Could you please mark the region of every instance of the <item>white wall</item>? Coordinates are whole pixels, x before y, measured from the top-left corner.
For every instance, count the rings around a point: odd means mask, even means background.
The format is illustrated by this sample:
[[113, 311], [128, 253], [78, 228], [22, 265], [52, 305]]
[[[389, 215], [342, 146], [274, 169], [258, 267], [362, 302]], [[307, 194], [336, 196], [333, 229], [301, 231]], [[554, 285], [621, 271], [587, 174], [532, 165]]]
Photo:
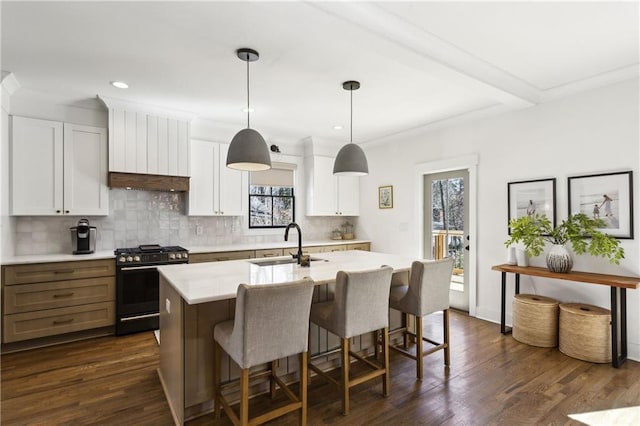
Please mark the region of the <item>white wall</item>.
[[[373, 250], [416, 256], [421, 235], [417, 235], [418, 222], [423, 219], [415, 216], [414, 196], [417, 186], [414, 169], [416, 164], [458, 157], [474, 153], [478, 154], [477, 235], [471, 236], [477, 240], [477, 316], [499, 322], [500, 274], [491, 270], [492, 265], [503, 263], [507, 259], [504, 242], [507, 238], [507, 182], [552, 177], [557, 177], [557, 213], [559, 221], [567, 216], [567, 176], [626, 170], [633, 170], [635, 225], [635, 240], [621, 240], [627, 256], [619, 266], [611, 265], [605, 260], [588, 256], [575, 257], [574, 269], [625, 275], [640, 275], [638, 216], [639, 212], [638, 179], [640, 172], [638, 81], [628, 81], [526, 109], [436, 130], [396, 137], [390, 143], [366, 149], [371, 175], [361, 179], [361, 215], [358, 226], [359, 235], [373, 240]], [[609, 287], [547, 280], [522, 276], [521, 291], [545, 294], [564, 302], [577, 301], [591, 303], [609, 308]], [[640, 361], [640, 289], [628, 292], [629, 355]], [[394, 186], [394, 209], [384, 210], [377, 209], [377, 187], [390, 184]], [[544, 266], [544, 255], [532, 260], [533, 265]]]
[[1, 105], [1, 115], [0, 156], [0, 218], [1, 238], [0, 255], [5, 256], [10, 256], [14, 254], [14, 237], [15, 221], [9, 215], [9, 175], [10, 171], [9, 164], [9, 118], [8, 116], [10, 104], [10, 96], [6, 88], [2, 84]]

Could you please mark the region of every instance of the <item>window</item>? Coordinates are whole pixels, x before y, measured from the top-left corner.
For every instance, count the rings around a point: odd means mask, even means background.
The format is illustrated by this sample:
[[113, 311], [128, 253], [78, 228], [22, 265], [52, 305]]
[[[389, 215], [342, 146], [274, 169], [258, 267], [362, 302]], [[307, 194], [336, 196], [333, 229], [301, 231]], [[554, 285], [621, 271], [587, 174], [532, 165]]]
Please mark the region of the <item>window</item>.
[[249, 204], [249, 228], [283, 228], [295, 220], [294, 199], [294, 171], [292, 165], [274, 163], [271, 170], [250, 173]]

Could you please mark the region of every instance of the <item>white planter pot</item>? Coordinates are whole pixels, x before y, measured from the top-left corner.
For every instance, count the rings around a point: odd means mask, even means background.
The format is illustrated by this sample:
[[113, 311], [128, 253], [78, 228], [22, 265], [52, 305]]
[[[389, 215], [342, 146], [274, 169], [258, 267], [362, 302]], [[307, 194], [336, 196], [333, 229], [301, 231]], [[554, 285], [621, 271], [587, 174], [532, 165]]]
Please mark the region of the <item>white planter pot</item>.
[[529, 266], [528, 257], [525, 250], [523, 249], [516, 249], [516, 258], [517, 266], [523, 267], [527, 267]]
[[572, 258], [570, 254], [564, 245], [558, 244], [554, 244], [549, 252], [546, 257], [546, 261], [548, 269], [553, 272], [562, 273], [567, 273], [571, 271], [573, 264]]
[[510, 265], [515, 265], [517, 264], [516, 253], [516, 248], [514, 247], [511, 247], [507, 248], [507, 259], [506, 263]]

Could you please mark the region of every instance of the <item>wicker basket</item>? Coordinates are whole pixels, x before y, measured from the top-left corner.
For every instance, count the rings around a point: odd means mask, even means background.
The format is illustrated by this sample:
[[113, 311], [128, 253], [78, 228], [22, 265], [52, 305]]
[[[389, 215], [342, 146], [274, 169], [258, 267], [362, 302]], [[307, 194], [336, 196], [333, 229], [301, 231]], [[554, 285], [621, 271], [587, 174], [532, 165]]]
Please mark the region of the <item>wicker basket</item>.
[[560, 316], [559, 349], [562, 353], [574, 358], [597, 363], [611, 363], [611, 331], [610, 327], [611, 315], [609, 310], [596, 306], [578, 303], [560, 304]]
[[525, 294], [519, 294], [514, 296], [513, 303], [513, 327], [512, 332], [513, 338], [523, 343], [534, 346], [543, 347], [555, 347], [558, 343], [558, 301], [551, 298], [537, 295]]

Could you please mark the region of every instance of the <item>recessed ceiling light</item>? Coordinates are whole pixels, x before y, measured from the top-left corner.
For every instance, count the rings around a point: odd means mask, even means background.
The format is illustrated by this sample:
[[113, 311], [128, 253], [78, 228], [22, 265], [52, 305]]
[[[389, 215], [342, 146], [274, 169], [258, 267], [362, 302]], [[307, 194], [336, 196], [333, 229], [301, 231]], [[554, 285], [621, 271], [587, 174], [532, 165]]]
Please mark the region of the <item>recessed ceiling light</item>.
[[253, 113], [254, 111], [254, 109], [252, 108], [244, 108], [243, 107], [242, 112], [247, 113], [247, 112], [249, 113]]
[[115, 87], [118, 88], [123, 89], [127, 89], [129, 86], [125, 82], [117, 81], [111, 81], [110, 84]]
[[334, 125], [333, 128], [333, 130], [342, 130], [343, 128], [343, 126], [341, 125]]

